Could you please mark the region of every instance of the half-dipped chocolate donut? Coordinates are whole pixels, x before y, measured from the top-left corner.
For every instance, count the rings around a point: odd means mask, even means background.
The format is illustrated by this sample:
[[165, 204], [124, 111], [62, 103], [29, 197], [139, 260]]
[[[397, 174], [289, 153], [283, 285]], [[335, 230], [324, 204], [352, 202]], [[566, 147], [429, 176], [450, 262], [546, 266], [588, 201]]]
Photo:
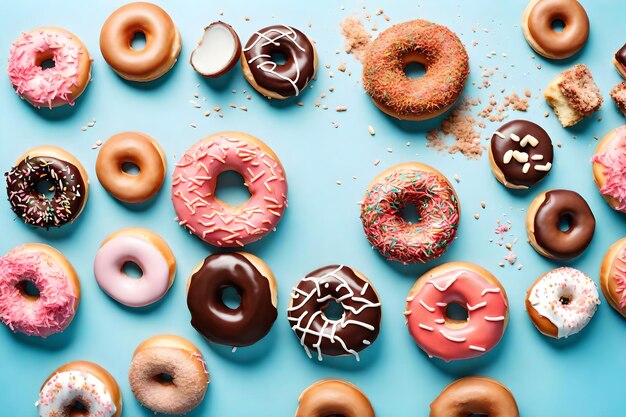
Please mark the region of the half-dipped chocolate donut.
[[[269, 98], [284, 99], [294, 96], [298, 96], [315, 76], [317, 68], [317, 54], [314, 44], [307, 36], [297, 29], [287, 25], [272, 25], [259, 30], [249, 39], [242, 51], [241, 65], [245, 77], [254, 89]], [[285, 58], [284, 63], [278, 63], [274, 61], [275, 54], [282, 54]]]
[[[587, 247], [591, 241], [595, 230], [595, 218], [589, 206], [582, 196], [571, 190], [552, 190], [543, 193], [536, 197], [529, 207], [526, 219], [526, 225], [530, 243], [537, 252], [546, 257], [559, 260], [570, 260], [580, 255]], [[560, 228], [561, 221], [569, 225], [565, 231]]]
[[622, 77], [626, 79], [626, 44], [625, 44], [615, 53], [614, 58], [614, 64], [616, 68]]
[[513, 120], [500, 127], [492, 136], [489, 151], [490, 162], [495, 178], [508, 188], [517, 189], [525, 189], [534, 185], [545, 177], [552, 167], [553, 157], [553, 147], [551, 139], [545, 130], [535, 123], [525, 120]]
[[[263, 338], [270, 330], [277, 316], [277, 297], [276, 282], [270, 268], [257, 257], [247, 252], [212, 254], [197, 266], [188, 281], [187, 304], [191, 314], [191, 325], [210, 342], [236, 347], [251, 345]], [[222, 296], [224, 290], [229, 287], [235, 289], [240, 297], [239, 307], [231, 308], [224, 303]]]

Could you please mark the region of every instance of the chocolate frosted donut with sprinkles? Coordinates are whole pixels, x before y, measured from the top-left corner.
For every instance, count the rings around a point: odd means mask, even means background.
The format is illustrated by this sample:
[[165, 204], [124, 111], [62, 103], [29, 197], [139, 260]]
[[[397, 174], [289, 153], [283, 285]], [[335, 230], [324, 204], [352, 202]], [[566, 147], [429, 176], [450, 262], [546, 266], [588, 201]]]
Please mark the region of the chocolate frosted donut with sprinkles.
[[[288, 319], [293, 330], [308, 356], [312, 357], [312, 351], [316, 351], [318, 360], [322, 360], [322, 355], [337, 356], [352, 355], [359, 361], [359, 352], [374, 342], [378, 335], [382, 314], [382, 309], [378, 294], [368, 279], [359, 272], [345, 265], [330, 265], [318, 269], [310, 273], [293, 288], [288, 309]], [[343, 310], [340, 318], [334, 319], [327, 317], [327, 308], [332, 300], [339, 304]]]
[[[297, 29], [284, 25], [272, 25], [259, 30], [249, 39], [242, 52], [241, 64], [244, 75], [253, 88], [269, 98], [284, 99], [299, 95], [306, 87], [309, 81], [315, 77], [318, 62], [316, 50], [313, 43], [307, 36]], [[276, 55], [284, 55], [284, 62], [277, 62]]]

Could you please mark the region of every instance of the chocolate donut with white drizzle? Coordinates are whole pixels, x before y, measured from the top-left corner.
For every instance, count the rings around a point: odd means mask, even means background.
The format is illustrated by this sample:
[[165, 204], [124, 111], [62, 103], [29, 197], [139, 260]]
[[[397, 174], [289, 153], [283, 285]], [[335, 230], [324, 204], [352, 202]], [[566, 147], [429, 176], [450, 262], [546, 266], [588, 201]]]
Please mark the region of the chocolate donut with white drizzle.
[[[315, 76], [317, 68], [317, 54], [313, 42], [299, 30], [285, 25], [272, 25], [264, 28], [256, 32], [248, 41], [242, 52], [241, 64], [244, 75], [253, 88], [269, 98], [284, 99], [298, 95]], [[285, 58], [285, 62], [281, 64], [274, 61], [272, 55], [283, 54]]]

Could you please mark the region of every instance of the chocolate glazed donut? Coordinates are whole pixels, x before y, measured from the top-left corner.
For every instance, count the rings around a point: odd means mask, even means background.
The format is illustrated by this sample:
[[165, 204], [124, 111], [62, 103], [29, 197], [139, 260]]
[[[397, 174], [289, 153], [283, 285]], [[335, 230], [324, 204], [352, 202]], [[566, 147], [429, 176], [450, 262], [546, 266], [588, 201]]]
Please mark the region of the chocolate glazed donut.
[[[187, 304], [191, 314], [191, 325], [210, 342], [237, 347], [248, 346], [263, 338], [270, 330], [277, 316], [275, 301], [269, 278], [263, 275], [248, 258], [249, 254], [233, 253], [211, 254], [204, 261], [198, 270], [191, 275], [188, 286]], [[222, 291], [229, 287], [234, 287], [242, 300], [237, 308], [232, 309], [225, 305], [221, 297]]]
[[624, 44], [615, 54], [615, 60], [624, 67], [626, 67], [626, 44]]

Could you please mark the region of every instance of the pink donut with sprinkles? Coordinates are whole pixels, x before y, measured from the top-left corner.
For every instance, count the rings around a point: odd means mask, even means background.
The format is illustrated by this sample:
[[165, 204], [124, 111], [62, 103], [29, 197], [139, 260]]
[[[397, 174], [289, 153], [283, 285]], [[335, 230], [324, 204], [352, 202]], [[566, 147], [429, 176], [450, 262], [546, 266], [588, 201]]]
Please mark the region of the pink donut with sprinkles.
[[[484, 268], [465, 262], [450, 262], [439, 266], [427, 272], [416, 281], [407, 298], [405, 315], [409, 331], [420, 348], [426, 352], [429, 357], [436, 357], [447, 361], [467, 359], [480, 356], [495, 347], [502, 337], [508, 322], [508, 300], [505, 290], [497, 279]], [[447, 311], [448, 305], [455, 303], [467, 311], [467, 320], [449, 317]]]
[[[440, 172], [425, 164], [410, 162], [394, 166], [378, 175], [370, 184], [361, 206], [361, 218], [366, 236], [371, 244], [386, 258], [406, 264], [411, 263], [423, 263], [441, 256], [455, 238], [460, 216], [458, 197], [452, 185]], [[404, 220], [399, 210], [413, 203], [419, 211], [420, 220], [414, 223], [410, 223]]]
[[[176, 166], [173, 175], [172, 199], [179, 224], [206, 242], [219, 247], [240, 247], [258, 240], [274, 229], [279, 222], [287, 205], [287, 182], [284, 169], [277, 156], [264, 142], [248, 134], [237, 132], [225, 132], [209, 136], [196, 143], [184, 154]], [[215, 192], [218, 175], [226, 171], [235, 171], [241, 175], [251, 195], [250, 199], [242, 205], [234, 207], [216, 198]]]
[[[82, 94], [91, 78], [91, 59], [87, 49], [80, 39], [70, 32], [64, 29], [55, 27], [42, 27], [27, 33], [22, 33], [20, 37], [13, 42], [10, 51], [8, 69], [9, 79], [18, 94], [32, 105], [36, 107], [46, 106], [52, 108], [67, 104], [73, 105], [75, 100]], [[53, 66], [45, 68], [41, 65], [50, 60]]]

